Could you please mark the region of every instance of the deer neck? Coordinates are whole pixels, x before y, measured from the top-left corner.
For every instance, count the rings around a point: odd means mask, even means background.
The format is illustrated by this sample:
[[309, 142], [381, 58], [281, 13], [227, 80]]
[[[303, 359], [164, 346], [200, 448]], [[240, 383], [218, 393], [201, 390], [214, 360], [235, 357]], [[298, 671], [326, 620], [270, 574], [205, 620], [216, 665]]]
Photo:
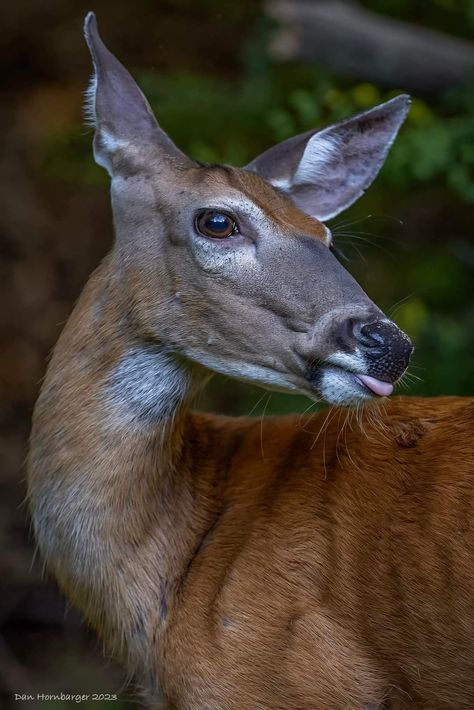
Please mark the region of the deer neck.
[[[184, 438], [189, 400], [203, 382], [203, 375], [182, 363], [159, 342], [138, 337], [115, 289], [110, 258], [92, 277], [58, 343], [35, 412], [33, 430], [35, 457], [30, 463], [30, 501], [38, 543], [63, 588], [103, 635], [117, 634], [112, 644], [119, 654], [121, 645], [133, 652], [133, 636], [142, 641], [147, 635], [141, 626], [147, 615], [144, 607], [161, 596], [163, 587], [186, 557], [192, 541], [193, 502], [186, 462]], [[135, 608], [133, 600], [140, 600], [141, 608]], [[156, 609], [150, 609], [150, 618], [156, 615]]]
[[[40, 400], [45, 399], [56, 407], [55, 417], [63, 412], [62, 426], [73, 436], [84, 440], [84, 436], [102, 446], [104, 433], [110, 438], [106, 456], [114, 455], [113, 441], [122, 451], [129, 441], [136, 451], [142, 441], [161, 452], [155, 463], [158, 468], [173, 468], [180, 457], [182, 446], [181, 437], [190, 401], [206, 378], [201, 370], [186, 363], [156, 338], [151, 339], [138, 326], [133, 314], [133, 306], [127, 296], [122, 295], [123, 288], [110, 255], [89, 281], [56, 347]], [[84, 431], [85, 417], [95, 424], [94, 429], [90, 426]]]

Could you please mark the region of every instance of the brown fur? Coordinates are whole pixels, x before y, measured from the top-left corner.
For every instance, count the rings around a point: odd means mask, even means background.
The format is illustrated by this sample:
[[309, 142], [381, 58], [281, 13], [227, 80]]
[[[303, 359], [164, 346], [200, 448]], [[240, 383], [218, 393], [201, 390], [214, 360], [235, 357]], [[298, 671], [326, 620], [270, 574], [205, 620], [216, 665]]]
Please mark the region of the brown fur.
[[240, 192], [252, 201], [274, 221], [285, 232], [293, 234], [300, 234], [313, 237], [326, 244], [327, 232], [324, 225], [299, 209], [286, 197], [260, 178], [254, 173], [226, 166], [217, 165], [210, 172], [210, 180], [219, 194], [230, 188], [233, 189], [238, 188]]
[[[453, 399], [423, 400], [397, 399], [349, 416], [342, 408], [310, 417], [236, 419], [192, 413], [188, 407], [212, 370], [338, 403], [359, 403], [400, 377], [412, 351], [408, 338], [382, 314], [330, 252], [323, 220], [352, 204], [373, 181], [409, 108], [404, 95], [319, 133], [313, 130], [266, 151], [243, 170], [198, 165], [184, 156], [159, 127], [134, 80], [100, 40], [94, 15], [86, 17], [85, 32], [95, 68], [88, 110], [95, 124], [94, 155], [110, 174], [116, 240], [111, 254], [90, 280], [56, 348], [34, 414], [28, 477], [30, 506], [39, 549], [63, 590], [153, 699], [180, 710], [460, 710], [474, 707], [473, 529], [471, 525], [474, 401]], [[211, 240], [197, 228], [200, 215], [210, 210], [230, 214], [236, 228], [229, 239]]]
[[474, 594], [472, 503], [474, 493], [472, 437], [474, 400], [452, 398], [424, 399], [397, 398], [355, 415], [339, 408], [310, 417], [280, 417], [263, 420], [235, 419], [189, 412], [186, 397], [173, 416], [159, 423], [147, 420], [122, 423], [107, 411], [100, 391], [105, 375], [114, 366], [133, 334], [120, 309], [107, 261], [91, 280], [56, 349], [35, 414], [29, 482], [32, 511], [42, 551], [68, 597], [79, 606], [111, 651], [121, 656], [156, 700], [160, 689], [170, 707], [249, 710], [254, 708], [331, 710], [365, 708], [468, 709], [474, 706]]

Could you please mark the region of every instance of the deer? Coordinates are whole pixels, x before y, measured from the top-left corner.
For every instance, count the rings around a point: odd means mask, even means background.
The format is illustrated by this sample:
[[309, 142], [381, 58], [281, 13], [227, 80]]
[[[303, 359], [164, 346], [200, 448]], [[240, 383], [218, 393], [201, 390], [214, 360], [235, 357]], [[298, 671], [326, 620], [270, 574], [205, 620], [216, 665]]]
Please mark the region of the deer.
[[[331, 126], [299, 135], [268, 149], [243, 168], [200, 163], [184, 155], [160, 127], [137, 83], [101, 40], [94, 13], [86, 15], [85, 35], [95, 68], [87, 105], [94, 128], [94, 159], [109, 172], [115, 239], [112, 249], [88, 281], [54, 349], [34, 412], [28, 463], [28, 499], [36, 542], [47, 569], [101, 640], [107, 653], [121, 661], [150, 705], [183, 710], [400, 710], [404, 708], [442, 710], [474, 708], [474, 502], [473, 398], [390, 396], [408, 366], [413, 347], [409, 337], [372, 302], [333, 253], [331, 232], [325, 223], [357, 200], [374, 180], [407, 114], [410, 98], [404, 94]], [[331, 407], [315, 414], [236, 418], [192, 410], [196, 396], [216, 371], [270, 389], [302, 394]], [[348, 412], [357, 412], [346, 427]]]

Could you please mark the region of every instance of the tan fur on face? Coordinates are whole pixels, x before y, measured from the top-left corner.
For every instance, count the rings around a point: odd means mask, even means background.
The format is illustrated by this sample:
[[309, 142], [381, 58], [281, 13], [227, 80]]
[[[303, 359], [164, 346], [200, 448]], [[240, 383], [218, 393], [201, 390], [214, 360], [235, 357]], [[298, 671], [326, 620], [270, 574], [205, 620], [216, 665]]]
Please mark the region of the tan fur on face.
[[290, 199], [262, 179], [254, 173], [229, 166], [216, 166], [208, 169], [206, 179], [215, 185], [217, 191], [224, 190], [227, 186], [237, 189], [245, 195], [249, 201], [253, 202], [263, 211], [278, 225], [292, 234], [300, 234], [314, 237], [326, 244], [327, 239], [327, 229], [322, 223], [306, 214], [296, 207]]

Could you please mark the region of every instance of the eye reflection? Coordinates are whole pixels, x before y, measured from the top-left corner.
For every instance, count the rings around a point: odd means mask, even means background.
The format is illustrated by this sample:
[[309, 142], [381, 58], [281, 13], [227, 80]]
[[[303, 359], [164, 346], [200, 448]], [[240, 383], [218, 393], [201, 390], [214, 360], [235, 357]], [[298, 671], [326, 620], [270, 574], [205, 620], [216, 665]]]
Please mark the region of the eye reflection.
[[206, 211], [197, 216], [196, 223], [196, 228], [198, 232], [205, 236], [220, 239], [224, 239], [229, 237], [234, 234], [238, 233], [237, 225], [234, 219], [225, 213]]

